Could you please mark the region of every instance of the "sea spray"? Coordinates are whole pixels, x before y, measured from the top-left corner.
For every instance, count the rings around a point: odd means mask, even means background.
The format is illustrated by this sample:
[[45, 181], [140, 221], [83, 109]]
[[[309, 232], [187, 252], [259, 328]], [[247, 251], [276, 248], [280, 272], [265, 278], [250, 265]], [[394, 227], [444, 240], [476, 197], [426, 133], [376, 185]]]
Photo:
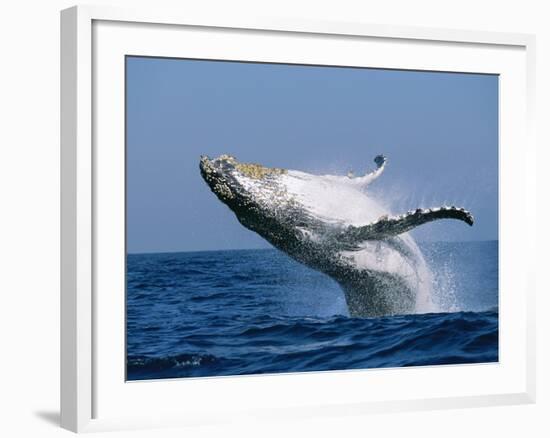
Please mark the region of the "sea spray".
[[[415, 255], [418, 261], [417, 268], [417, 291], [415, 313], [419, 314], [426, 313], [456, 312], [461, 310], [457, 297], [456, 285], [455, 264], [452, 254], [441, 263], [438, 259], [442, 254], [432, 253], [426, 254], [414, 243]], [[413, 191], [409, 196], [404, 195], [405, 189], [397, 189], [398, 185], [393, 185], [393, 189], [387, 190], [378, 187], [372, 197], [387, 211], [400, 211], [411, 205], [419, 205], [423, 207], [435, 204], [432, 196], [431, 201], [427, 203], [428, 196], [425, 192], [420, 196], [417, 191]]]

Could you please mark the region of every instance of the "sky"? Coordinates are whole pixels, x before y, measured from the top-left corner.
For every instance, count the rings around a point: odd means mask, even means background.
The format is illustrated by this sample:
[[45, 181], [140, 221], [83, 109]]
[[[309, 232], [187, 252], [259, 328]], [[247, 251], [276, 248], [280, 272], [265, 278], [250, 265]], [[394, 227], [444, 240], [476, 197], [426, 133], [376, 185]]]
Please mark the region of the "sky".
[[372, 193], [395, 213], [447, 204], [466, 207], [477, 220], [472, 228], [458, 221], [437, 221], [419, 227], [412, 232], [417, 241], [455, 241], [492, 240], [498, 238], [498, 76], [494, 75], [252, 63], [137, 57], [126, 57], [127, 249], [130, 253], [210, 250], [270, 247], [262, 238], [241, 226], [232, 212], [216, 198], [199, 175], [199, 157], [204, 154], [214, 157], [224, 153], [233, 155], [240, 161], [322, 174], [346, 174], [351, 168], [358, 175], [374, 167], [373, 158], [378, 154], [385, 154], [389, 160], [384, 173], [371, 187]]

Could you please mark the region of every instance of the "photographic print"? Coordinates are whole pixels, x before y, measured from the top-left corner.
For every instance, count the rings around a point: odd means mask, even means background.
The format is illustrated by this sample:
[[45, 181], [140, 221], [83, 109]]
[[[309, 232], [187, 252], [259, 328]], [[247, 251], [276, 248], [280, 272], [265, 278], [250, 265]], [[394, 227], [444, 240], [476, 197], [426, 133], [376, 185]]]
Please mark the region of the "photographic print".
[[126, 375], [128, 380], [226, 376], [483, 363], [498, 362], [498, 75], [466, 73], [126, 56]]

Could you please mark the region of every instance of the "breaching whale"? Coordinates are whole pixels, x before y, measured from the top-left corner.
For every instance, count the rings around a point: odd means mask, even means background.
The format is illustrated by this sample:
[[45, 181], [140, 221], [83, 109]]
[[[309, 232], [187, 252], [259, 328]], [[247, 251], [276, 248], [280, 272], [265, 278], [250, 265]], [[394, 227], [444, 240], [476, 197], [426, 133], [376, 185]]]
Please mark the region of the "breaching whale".
[[202, 177], [219, 199], [229, 207], [243, 226], [257, 233], [274, 246], [298, 261], [329, 276], [339, 283], [344, 293], [351, 317], [370, 317], [412, 313], [424, 308], [430, 294], [432, 279], [422, 254], [408, 231], [427, 222], [442, 219], [459, 219], [473, 226], [473, 217], [466, 209], [449, 206], [417, 210], [398, 215], [391, 215], [368, 194], [367, 186], [381, 175], [386, 165], [386, 158], [381, 155], [375, 157], [376, 169], [362, 176], [315, 175], [299, 171], [239, 162], [229, 154], [213, 159], [202, 155], [200, 159], [200, 170]]

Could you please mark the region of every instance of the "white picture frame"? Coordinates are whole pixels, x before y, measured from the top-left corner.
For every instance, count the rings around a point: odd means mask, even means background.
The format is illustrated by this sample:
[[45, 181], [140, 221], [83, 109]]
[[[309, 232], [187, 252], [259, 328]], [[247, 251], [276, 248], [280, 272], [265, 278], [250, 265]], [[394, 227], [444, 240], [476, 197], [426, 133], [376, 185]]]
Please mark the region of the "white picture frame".
[[[534, 255], [535, 229], [535, 174], [526, 157], [536, 155], [533, 134], [534, 68], [535, 38], [530, 35], [300, 20], [273, 18], [197, 16], [191, 11], [134, 10], [80, 5], [61, 12], [61, 400], [61, 426], [74, 432], [211, 423], [246, 418], [292, 418], [316, 415], [334, 415], [527, 403], [535, 401], [535, 321], [533, 275], [534, 261], [528, 257], [512, 258], [513, 251]], [[124, 194], [119, 190], [124, 171], [122, 142], [124, 131], [120, 110], [125, 78], [120, 74], [121, 56], [138, 54], [180, 57], [181, 38], [191, 38], [188, 57], [258, 60], [347, 65], [364, 65], [350, 58], [358, 45], [372, 47], [373, 61], [363, 66], [451, 71], [476, 71], [501, 74], [500, 165], [501, 268], [514, 263], [514, 276], [502, 275], [500, 360], [498, 364], [443, 367], [298, 374], [293, 375], [131, 382], [121, 381], [124, 312], [119, 312], [124, 299], [120, 255], [124, 213], [118, 207]], [[153, 402], [140, 411], [131, 403], [132, 399], [173, 401], [184, 383], [187, 391], [217, 393], [216, 402], [196, 398], [191, 406]], [[307, 394], [289, 402], [282, 390], [301, 386]], [[312, 58], [304, 59], [300, 51], [301, 42]], [[317, 38], [324, 43], [322, 52], [315, 52]], [[421, 391], [412, 382], [430, 382]], [[120, 242], [106, 253], [107, 241]], [[229, 47], [228, 35], [240, 44]], [[470, 380], [479, 387], [474, 391], [465, 381]], [[289, 51], [289, 43], [297, 46], [296, 52]], [[511, 208], [517, 200], [524, 208]], [[98, 143], [104, 149], [97, 154]], [[262, 39], [262, 48], [255, 41]], [[514, 288], [514, 295], [505, 291]]]

